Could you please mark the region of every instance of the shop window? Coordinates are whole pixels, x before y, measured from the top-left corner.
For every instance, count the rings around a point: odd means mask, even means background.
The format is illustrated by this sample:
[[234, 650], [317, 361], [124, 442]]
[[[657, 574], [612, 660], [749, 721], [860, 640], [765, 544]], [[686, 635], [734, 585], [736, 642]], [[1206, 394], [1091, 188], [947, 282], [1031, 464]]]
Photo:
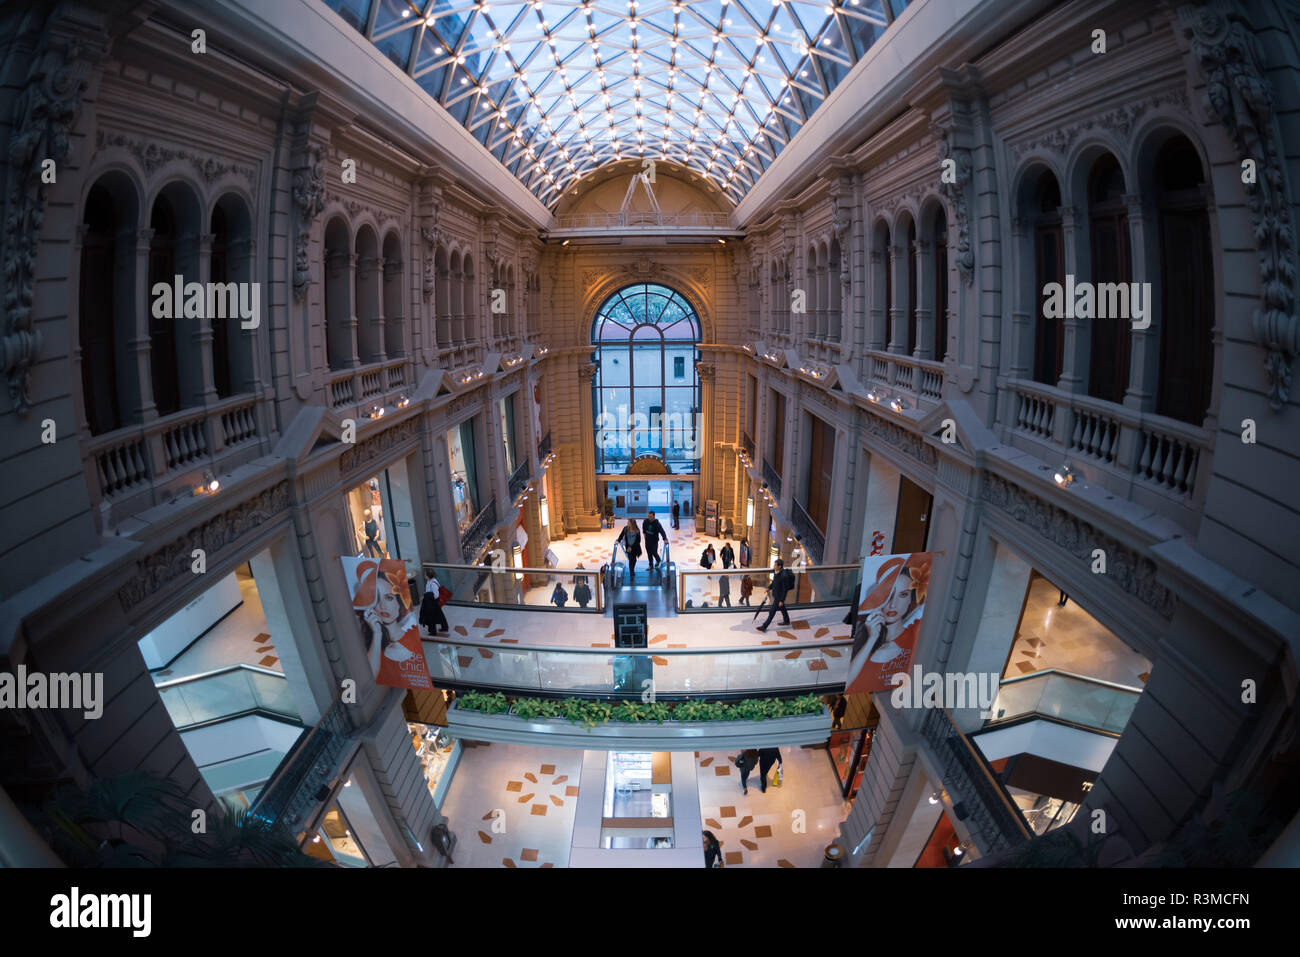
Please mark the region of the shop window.
[[515, 404], [516, 392], [499, 400], [499, 409], [501, 424], [503, 445], [505, 452], [505, 472], [511, 477], [519, 464], [517, 457], [517, 446], [515, 436]]
[[478, 500], [473, 425], [471, 418], [447, 433], [447, 438], [451, 476], [453, 504], [458, 528], [461, 533], [465, 532], [478, 514]]
[[387, 537], [382, 489], [379, 476], [373, 476], [347, 493], [350, 513], [352, 518], [358, 556], [381, 558], [391, 557], [387, 549]]

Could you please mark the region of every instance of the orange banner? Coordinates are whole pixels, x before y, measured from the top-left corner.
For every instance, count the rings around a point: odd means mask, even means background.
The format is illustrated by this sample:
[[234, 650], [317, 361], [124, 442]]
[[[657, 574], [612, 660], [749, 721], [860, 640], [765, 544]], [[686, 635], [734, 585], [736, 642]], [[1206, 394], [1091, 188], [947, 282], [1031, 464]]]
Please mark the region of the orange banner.
[[893, 675], [907, 672], [912, 664], [913, 652], [925, 606], [934, 552], [882, 556], [871, 556], [864, 559], [861, 586], [853, 634], [854, 641], [845, 693], [876, 692], [893, 688]]
[[393, 687], [431, 689], [432, 683], [423, 652], [418, 621], [418, 608], [414, 606], [408, 585], [406, 565], [401, 560], [340, 556], [352, 600], [352, 606], [357, 615], [364, 648], [377, 684]]

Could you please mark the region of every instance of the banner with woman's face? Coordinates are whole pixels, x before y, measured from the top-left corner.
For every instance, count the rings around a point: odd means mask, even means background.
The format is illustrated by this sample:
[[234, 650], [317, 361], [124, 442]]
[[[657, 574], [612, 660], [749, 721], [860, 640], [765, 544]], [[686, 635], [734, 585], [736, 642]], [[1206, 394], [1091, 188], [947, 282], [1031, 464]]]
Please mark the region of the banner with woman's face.
[[853, 635], [854, 641], [845, 693], [875, 692], [893, 688], [892, 675], [910, 671], [917, 636], [924, 611], [934, 552], [870, 557], [863, 559], [862, 577]]
[[383, 559], [340, 556], [357, 619], [362, 644], [377, 684], [395, 687], [431, 689], [432, 683], [424, 656], [418, 622], [418, 609], [413, 602], [408, 584], [405, 563], [399, 559]]

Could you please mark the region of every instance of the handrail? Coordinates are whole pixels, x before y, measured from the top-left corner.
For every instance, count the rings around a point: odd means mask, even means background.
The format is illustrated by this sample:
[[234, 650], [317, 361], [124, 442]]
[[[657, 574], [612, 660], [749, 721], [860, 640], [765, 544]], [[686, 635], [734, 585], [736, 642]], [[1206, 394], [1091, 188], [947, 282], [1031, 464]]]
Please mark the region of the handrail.
[[311, 783], [323, 783], [329, 779], [331, 773], [322, 773], [322, 766], [333, 770], [344, 749], [340, 744], [346, 744], [356, 729], [343, 703], [341, 689], [319, 721], [297, 741], [249, 809], [249, 813], [272, 824], [283, 823], [295, 827], [298, 823], [297, 816], [289, 813]]
[[248, 671], [286, 680], [287, 676], [283, 673], [257, 665], [243, 663], [231, 665], [155, 684], [156, 689], [169, 688], [223, 674], [241, 670]]
[[503, 645], [493, 641], [477, 641], [440, 635], [433, 637], [422, 637], [422, 643], [429, 644], [470, 647], [483, 647], [506, 653], [527, 652], [602, 655], [607, 656], [612, 653], [664, 657], [686, 656], [710, 654], [728, 654], [788, 652], [792, 650], [804, 651], [832, 647], [852, 646], [853, 638], [775, 646], [769, 645], [730, 647], [726, 646], [716, 646], [701, 648], [615, 648], [611, 647], [599, 648], [568, 646]]
[[1002, 679], [999, 683], [999, 686], [1021, 682], [1050, 675], [1057, 675], [1082, 681], [1118, 690], [1142, 693], [1143, 689], [1117, 683], [1056, 668], [1050, 668]]

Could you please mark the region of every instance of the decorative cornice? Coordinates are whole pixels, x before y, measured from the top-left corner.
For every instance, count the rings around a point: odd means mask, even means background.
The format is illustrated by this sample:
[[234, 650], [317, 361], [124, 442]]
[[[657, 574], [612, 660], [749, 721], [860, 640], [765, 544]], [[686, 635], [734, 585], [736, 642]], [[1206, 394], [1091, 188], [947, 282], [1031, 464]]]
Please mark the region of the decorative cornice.
[[273, 521], [290, 506], [289, 482], [283, 481], [252, 498], [240, 503], [194, 528], [178, 539], [137, 562], [135, 576], [118, 589], [118, 598], [123, 610], [128, 611], [178, 578], [193, 577], [194, 550], [203, 549], [209, 563], [250, 531]]
[[332, 191], [327, 191], [325, 195], [326, 202], [337, 202], [354, 218], [363, 214], [370, 214], [381, 227], [389, 222], [397, 222], [402, 218], [400, 213], [395, 212], [358, 201], [358, 200], [346, 198]]
[[1174, 597], [1172, 592], [1158, 582], [1154, 562], [1056, 505], [1045, 501], [1001, 476], [985, 471], [981, 477], [980, 498], [1083, 562], [1091, 562], [1094, 549], [1103, 549], [1107, 559], [1107, 579], [1167, 620], [1173, 616]]
[[387, 429], [379, 434], [353, 446], [341, 454], [339, 461], [340, 474], [344, 476], [367, 464], [397, 446], [415, 437], [418, 430], [418, 420], [412, 417]]
[[0, 347], [0, 365], [5, 371], [10, 398], [20, 416], [30, 409], [30, 372], [41, 349], [41, 333], [32, 324], [33, 286], [40, 234], [47, 202], [47, 189], [40, 168], [47, 159], [60, 166], [70, 154], [72, 132], [80, 116], [82, 96], [89, 84], [89, 74], [105, 50], [105, 39], [70, 35], [59, 24], [43, 38], [42, 45], [34, 54], [24, 87], [14, 99], [8, 150], [9, 163], [3, 244], [4, 310], [6, 321]]
[[932, 469], [938, 460], [935, 451], [916, 434], [887, 420], [881, 416], [864, 410], [865, 418], [864, 430], [872, 436], [901, 451]]
[[1177, 11], [1185, 35], [1190, 38], [1190, 49], [1206, 79], [1206, 99], [1210, 114], [1224, 126], [1235, 144], [1239, 162], [1251, 158], [1257, 167], [1254, 183], [1247, 184], [1260, 277], [1262, 305], [1254, 314], [1253, 325], [1257, 343], [1266, 351], [1265, 371], [1270, 387], [1269, 402], [1273, 411], [1280, 411], [1289, 400], [1294, 362], [1300, 347], [1300, 318], [1296, 313], [1296, 266], [1289, 183], [1276, 120], [1273, 90], [1265, 72], [1254, 35], [1237, 12], [1217, 3], [1201, 7], [1183, 6]]
[[211, 185], [226, 174], [235, 174], [246, 180], [252, 188], [256, 182], [256, 172], [252, 167], [231, 163], [224, 163], [212, 156], [186, 150], [163, 147], [154, 142], [144, 142], [122, 134], [98, 130], [96, 140], [96, 151], [109, 147], [121, 147], [129, 151], [150, 175], [166, 164], [177, 160], [189, 162], [206, 185]]
[[292, 196], [297, 217], [297, 230], [295, 238], [295, 258], [293, 280], [293, 297], [298, 303], [305, 299], [311, 276], [308, 248], [311, 224], [324, 207], [323, 149], [318, 145], [309, 149], [304, 164], [295, 171], [293, 179]]

